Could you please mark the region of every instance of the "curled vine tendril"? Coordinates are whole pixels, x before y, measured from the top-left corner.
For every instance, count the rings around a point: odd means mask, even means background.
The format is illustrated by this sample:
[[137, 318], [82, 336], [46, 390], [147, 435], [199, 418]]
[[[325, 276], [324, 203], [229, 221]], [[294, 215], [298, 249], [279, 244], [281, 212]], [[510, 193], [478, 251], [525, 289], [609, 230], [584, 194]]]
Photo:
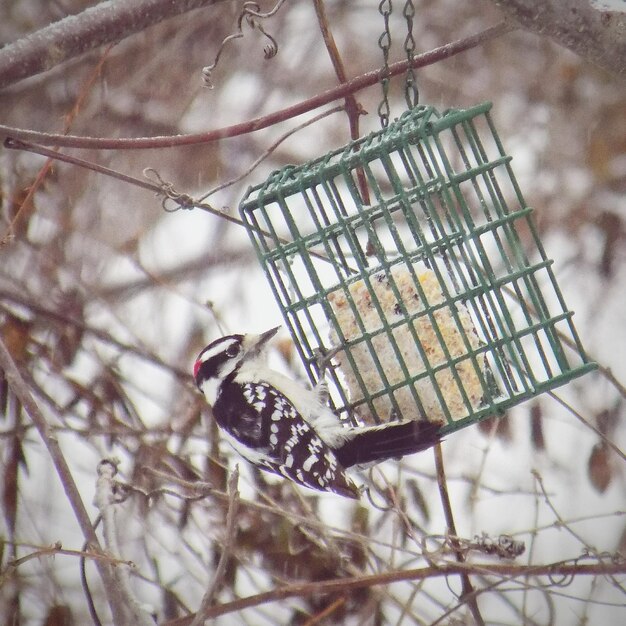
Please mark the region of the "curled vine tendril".
[[163, 180], [158, 172], [154, 168], [148, 167], [143, 170], [143, 173], [146, 178], [156, 180], [159, 188], [158, 194], [162, 196], [162, 206], [165, 212], [174, 212], [180, 209], [185, 209], [189, 210], [194, 208], [197, 204], [190, 195], [178, 192], [174, 187], [173, 183]]
[[237, 31], [223, 39], [216, 54], [214, 61], [211, 65], [205, 66], [202, 70], [203, 79], [206, 86], [211, 89], [215, 87], [212, 78], [212, 74], [216, 67], [223, 51], [227, 44], [236, 39], [244, 37], [243, 26], [244, 20], [251, 29], [255, 29], [262, 33], [269, 41], [263, 48], [265, 59], [269, 60], [277, 54], [278, 50], [278, 44], [275, 38], [265, 30], [259, 20], [266, 19], [275, 15], [282, 5], [285, 0], [279, 0], [271, 10], [265, 13], [261, 12], [260, 6], [255, 0], [249, 0], [243, 4], [242, 10], [238, 18], [237, 25]]

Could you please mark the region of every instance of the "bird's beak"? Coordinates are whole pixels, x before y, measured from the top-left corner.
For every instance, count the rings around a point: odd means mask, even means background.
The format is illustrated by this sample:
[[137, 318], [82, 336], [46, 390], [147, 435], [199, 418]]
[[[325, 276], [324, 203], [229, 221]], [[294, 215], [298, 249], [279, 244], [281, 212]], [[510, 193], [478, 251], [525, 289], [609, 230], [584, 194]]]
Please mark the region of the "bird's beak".
[[250, 347], [246, 351], [245, 358], [257, 356], [263, 349], [266, 343], [277, 333], [281, 326], [278, 326], [262, 333], [258, 335], [250, 337]]

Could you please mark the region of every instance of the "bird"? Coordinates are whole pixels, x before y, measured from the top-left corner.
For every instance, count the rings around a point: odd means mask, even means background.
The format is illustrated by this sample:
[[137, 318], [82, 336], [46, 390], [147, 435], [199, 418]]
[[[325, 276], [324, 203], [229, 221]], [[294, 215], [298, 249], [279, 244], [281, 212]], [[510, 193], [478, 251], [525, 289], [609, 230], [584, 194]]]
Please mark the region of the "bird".
[[280, 327], [276, 327], [259, 334], [235, 334], [224, 336], [212, 342], [201, 351], [194, 364], [193, 373], [197, 387], [203, 393], [223, 436], [240, 455], [256, 467], [283, 477], [299, 485], [356, 499], [362, 494], [363, 488], [359, 488], [347, 471], [351, 468], [358, 469], [390, 459], [425, 450], [440, 441], [439, 424], [426, 421], [393, 422], [374, 426], [346, 426], [327, 404], [328, 393], [323, 381], [313, 388], [272, 369], [267, 365], [267, 346]]

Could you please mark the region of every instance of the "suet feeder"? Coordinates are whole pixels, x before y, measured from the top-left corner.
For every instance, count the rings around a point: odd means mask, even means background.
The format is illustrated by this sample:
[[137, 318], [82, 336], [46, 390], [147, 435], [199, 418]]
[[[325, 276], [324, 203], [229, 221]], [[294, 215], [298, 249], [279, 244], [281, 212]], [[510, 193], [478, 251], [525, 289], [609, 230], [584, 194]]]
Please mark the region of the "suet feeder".
[[371, 423], [400, 419], [424, 419], [441, 422], [444, 435], [489, 416], [501, 415], [510, 407], [563, 384], [595, 367], [586, 357], [532, 219], [532, 209], [526, 205], [489, 113], [490, 102], [464, 110], [440, 112], [429, 106], [416, 106], [383, 129], [309, 163], [276, 171], [263, 184], [249, 189], [239, 209], [277, 302], [312, 384], [318, 381], [324, 354], [331, 366], [326, 369], [331, 404], [341, 418]]

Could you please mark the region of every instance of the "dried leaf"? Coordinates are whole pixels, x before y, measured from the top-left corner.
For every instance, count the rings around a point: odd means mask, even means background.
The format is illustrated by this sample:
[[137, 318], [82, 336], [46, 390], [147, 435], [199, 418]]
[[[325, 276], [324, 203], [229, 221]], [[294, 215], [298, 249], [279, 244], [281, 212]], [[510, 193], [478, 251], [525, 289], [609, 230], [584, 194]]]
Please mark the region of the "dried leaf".
[[9, 531], [12, 537], [15, 530], [15, 525], [17, 513], [19, 468], [20, 464], [25, 465], [25, 459], [23, 453], [21, 439], [18, 437], [12, 437], [8, 445], [7, 459], [5, 459], [3, 489], [2, 496], [4, 515]]
[[[57, 344], [53, 354], [54, 360], [59, 367], [66, 367], [72, 364], [80, 347], [83, 337], [84, 332], [81, 324], [74, 324], [69, 323], [58, 326]], [[69, 318], [77, 320], [79, 322], [84, 322], [84, 304], [81, 296], [77, 290], [63, 292], [62, 302], [58, 312]]]
[[19, 364], [26, 362], [29, 354], [28, 349], [30, 342], [33, 323], [12, 315], [8, 315], [0, 328], [0, 335], [5, 345], [15, 361]]
[[280, 338], [275, 341], [273, 345], [278, 351], [282, 357], [287, 363], [291, 364], [294, 362], [294, 358], [295, 354], [293, 341], [289, 338]]
[[620, 251], [623, 238], [625, 233], [621, 216], [609, 211], [601, 213], [596, 222], [596, 226], [601, 229], [604, 236], [604, 242], [599, 268], [601, 275], [611, 279], [613, 273], [616, 256]]
[[425, 522], [428, 523], [430, 520], [430, 515], [427, 503], [420, 488], [419, 487], [417, 481], [413, 479], [407, 479], [405, 482], [405, 486], [414, 506], [418, 508], [422, 515]]
[[16, 586], [10, 586], [6, 593], [6, 598], [3, 603], [4, 611], [4, 615], [2, 615], [3, 620], [2, 624], [5, 625], [16, 626], [20, 626], [22, 622], [21, 622], [20, 617], [22, 613], [20, 603], [20, 589]]
[[600, 432], [607, 437], [611, 438], [620, 419], [620, 412], [623, 403], [621, 397], [613, 406], [602, 410], [595, 417], [596, 423]]
[[534, 448], [541, 451], [545, 450], [545, 441], [543, 429], [543, 414], [541, 406], [538, 402], [532, 404], [530, 411], [531, 429], [531, 441]]
[[180, 616], [180, 611], [181, 603], [177, 595], [170, 588], [164, 588], [162, 592], [162, 606], [163, 604], [162, 617], [163, 621], [173, 620]]
[[34, 196], [30, 195], [30, 187], [17, 185], [7, 200], [7, 215], [11, 221], [10, 232], [19, 240], [23, 240], [27, 238], [27, 233], [30, 220], [35, 212]]
[[588, 473], [590, 481], [594, 488], [600, 493], [604, 493], [608, 487], [613, 477], [613, 473], [610, 461], [610, 450], [604, 441], [596, 444], [593, 448], [588, 461]]
[[9, 405], [9, 386], [3, 371], [0, 371], [0, 416], [7, 416]]
[[66, 605], [55, 605], [50, 608], [44, 622], [44, 626], [73, 626], [74, 621], [70, 607]]
[[512, 440], [512, 434], [509, 420], [504, 417], [490, 417], [479, 422], [478, 427], [481, 432], [486, 435], [491, 435], [493, 427], [495, 427], [495, 436], [503, 442], [508, 443]]
[[369, 528], [370, 516], [370, 512], [368, 508], [364, 506], [357, 506], [353, 509], [351, 521], [351, 531], [356, 534], [362, 534], [367, 535]]

